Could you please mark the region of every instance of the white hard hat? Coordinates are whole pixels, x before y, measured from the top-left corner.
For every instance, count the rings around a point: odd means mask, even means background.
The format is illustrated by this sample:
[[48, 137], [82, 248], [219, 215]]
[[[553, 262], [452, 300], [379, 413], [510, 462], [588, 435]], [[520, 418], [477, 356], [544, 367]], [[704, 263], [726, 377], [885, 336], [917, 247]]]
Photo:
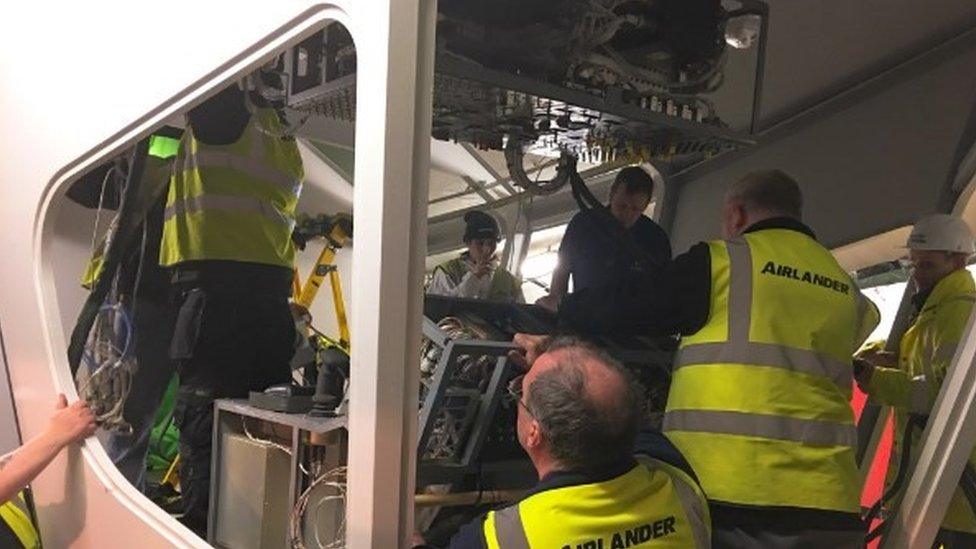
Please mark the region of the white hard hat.
[[943, 251], [970, 254], [976, 253], [973, 234], [966, 222], [959, 217], [945, 214], [933, 214], [919, 219], [914, 226], [908, 238], [906, 247], [915, 250]]

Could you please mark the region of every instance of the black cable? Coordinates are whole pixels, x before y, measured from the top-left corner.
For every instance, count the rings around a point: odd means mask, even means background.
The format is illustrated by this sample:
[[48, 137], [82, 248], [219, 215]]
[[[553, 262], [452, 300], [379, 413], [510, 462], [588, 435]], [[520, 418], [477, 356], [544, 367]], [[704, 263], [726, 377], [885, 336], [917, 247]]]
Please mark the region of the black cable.
[[79, 315], [78, 320], [73, 330], [68, 348], [68, 358], [72, 377], [76, 374], [92, 327], [100, 308], [112, 286], [119, 267], [137, 232], [142, 219], [135, 219], [134, 210], [137, 206], [137, 199], [139, 183], [142, 179], [150, 138], [145, 138], [136, 145], [131, 156], [130, 165], [119, 209], [117, 230], [111, 242], [105, 251], [103, 267]]
[[584, 210], [604, 208], [606, 207], [595, 197], [574, 167], [573, 174], [569, 177], [572, 194], [580, 210]]
[[976, 470], [971, 463], [967, 460], [960, 481], [960, 487], [974, 515], [976, 515]]
[[171, 411], [166, 415], [168, 416], [163, 428], [160, 430], [158, 435], [155, 440], [150, 442], [150, 448], [155, 447], [155, 451], [161, 454], [162, 450], [161, 445], [167, 431], [173, 425], [174, 421], [174, 417], [173, 410], [169, 410]]
[[916, 414], [909, 414], [903, 433], [902, 444], [899, 460], [898, 472], [895, 479], [890, 486], [864, 516], [863, 521], [869, 532], [865, 538], [865, 545], [885, 532], [888, 526], [888, 520], [884, 521], [873, 530], [870, 530], [872, 521], [878, 516], [885, 501], [890, 501], [897, 494], [905, 480], [910, 466], [910, 456], [914, 427], [924, 427], [925, 419]]

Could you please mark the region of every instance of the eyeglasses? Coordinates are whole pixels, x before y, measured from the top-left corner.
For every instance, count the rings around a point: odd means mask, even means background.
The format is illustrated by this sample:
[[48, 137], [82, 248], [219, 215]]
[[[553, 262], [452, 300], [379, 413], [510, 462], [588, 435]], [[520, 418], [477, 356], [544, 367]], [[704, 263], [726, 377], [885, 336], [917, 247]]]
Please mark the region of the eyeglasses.
[[523, 383], [525, 375], [521, 374], [512, 379], [507, 386], [508, 397], [523, 407], [528, 414], [534, 417], [534, 415], [527, 405], [523, 400]]
[[914, 261], [908, 258], [897, 260], [901, 267], [907, 271], [916, 272], [920, 272], [935, 271], [944, 267], [945, 263], [941, 263], [929, 258], [925, 258]]
[[936, 265], [930, 260], [923, 260], [916, 262], [909, 259], [902, 259], [898, 261], [903, 269], [907, 271], [923, 271], [932, 270]]

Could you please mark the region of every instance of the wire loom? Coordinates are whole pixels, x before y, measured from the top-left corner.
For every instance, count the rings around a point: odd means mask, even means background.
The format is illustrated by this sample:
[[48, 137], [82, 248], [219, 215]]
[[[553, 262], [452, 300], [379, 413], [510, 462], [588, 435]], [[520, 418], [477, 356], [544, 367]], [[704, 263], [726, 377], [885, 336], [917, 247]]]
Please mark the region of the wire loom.
[[133, 352], [135, 335], [132, 318], [121, 303], [103, 305], [99, 311], [83, 355], [84, 367], [79, 369], [76, 379], [79, 395], [93, 410], [97, 424], [105, 429], [131, 433], [133, 427], [123, 418], [123, 411], [137, 366]]
[[346, 466], [340, 466], [319, 474], [299, 497], [292, 511], [289, 534], [292, 549], [307, 549], [304, 539], [303, 528], [304, 518], [309, 508], [309, 502], [314, 491], [320, 487], [331, 488], [335, 493], [322, 496], [313, 507], [317, 511], [325, 504], [329, 502], [335, 502], [342, 508], [342, 518], [332, 540], [325, 543], [321, 540], [317, 525], [313, 529], [315, 543], [319, 549], [336, 549], [345, 547], [345, 511], [346, 489]]
[[[96, 313], [81, 356], [84, 366], [75, 371], [75, 380], [80, 398], [87, 402], [95, 414], [96, 423], [104, 429], [132, 434], [132, 426], [125, 420], [123, 412], [138, 365], [134, 351], [136, 345], [135, 314], [136, 295], [142, 275], [142, 266], [146, 248], [146, 228], [143, 224], [141, 238], [139, 262], [132, 291], [133, 308], [129, 309], [119, 297], [119, 273], [114, 271], [110, 285], [110, 291]], [[98, 226], [104, 203], [104, 195], [110, 176], [123, 177], [122, 173], [113, 169], [107, 173], [102, 183], [91, 242], [91, 254], [95, 257]], [[121, 212], [116, 214], [105, 234], [102, 249], [108, 249], [120, 225]]]

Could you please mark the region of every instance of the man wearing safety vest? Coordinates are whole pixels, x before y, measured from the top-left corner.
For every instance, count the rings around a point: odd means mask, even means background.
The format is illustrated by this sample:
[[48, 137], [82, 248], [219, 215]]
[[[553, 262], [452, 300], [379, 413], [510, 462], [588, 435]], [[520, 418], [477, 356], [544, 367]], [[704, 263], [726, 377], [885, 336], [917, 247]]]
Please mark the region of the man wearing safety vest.
[[496, 265], [495, 249], [500, 238], [500, 231], [497, 221], [484, 211], [473, 210], [464, 215], [465, 229], [462, 239], [467, 249], [461, 256], [447, 261], [435, 267], [431, 281], [426, 291], [428, 294], [493, 301], [523, 303], [524, 299], [519, 280], [505, 269]]
[[656, 547], [705, 549], [710, 546], [710, 523], [706, 501], [689, 467], [678, 451], [660, 434], [651, 434], [633, 455], [642, 409], [642, 395], [624, 367], [603, 352], [576, 339], [563, 337], [538, 344], [538, 340], [515, 340], [529, 351], [524, 360], [531, 368], [511, 381], [509, 388], [512, 405], [517, 407], [516, 434], [538, 473], [539, 483], [515, 504], [488, 513], [462, 529], [451, 541], [451, 549], [487, 549]]
[[[181, 302], [169, 355], [177, 362], [181, 382], [173, 417], [180, 430], [181, 482], [185, 511], [182, 521], [201, 535], [206, 532], [209, 491], [214, 399], [246, 397], [250, 391], [289, 381], [295, 331], [288, 300], [291, 293], [295, 248], [291, 238], [304, 172], [295, 139], [287, 135], [279, 114], [260, 94], [243, 91], [235, 83], [189, 112], [165, 206], [160, 264], [173, 270], [172, 282]], [[261, 73], [253, 77], [256, 86], [275, 85], [274, 75]]]
[[714, 527], [713, 540], [715, 547], [861, 547], [864, 533], [859, 517], [860, 482], [855, 461], [856, 432], [850, 400], [853, 384], [851, 356], [878, 322], [878, 313], [831, 254], [801, 221], [802, 195], [796, 181], [779, 170], [751, 172], [731, 186], [725, 195], [723, 217], [724, 239], [697, 244], [658, 275], [634, 285], [583, 292], [564, 299], [559, 314], [566, 321], [587, 331], [681, 333], [664, 421], [664, 432], [687, 458], [709, 498]]
[[[894, 407], [896, 411], [896, 442], [893, 446], [888, 478], [889, 482], [894, 478], [899, 467], [912, 467], [920, 451], [921, 425], [914, 434], [909, 463], [898, 463], [903, 435], [910, 414], [928, 415], [945, 378], [976, 299], [976, 286], [966, 266], [968, 258], [975, 252], [973, 234], [964, 220], [950, 215], [938, 214], [922, 218], [914, 226], [907, 243], [916, 293], [912, 298], [915, 318], [900, 341], [898, 354], [876, 351], [861, 355], [869, 364], [857, 373], [858, 384], [880, 403]], [[956, 489], [936, 543], [948, 547], [976, 547], [976, 516], [960, 489]], [[976, 454], [969, 461], [976, 464]]]

